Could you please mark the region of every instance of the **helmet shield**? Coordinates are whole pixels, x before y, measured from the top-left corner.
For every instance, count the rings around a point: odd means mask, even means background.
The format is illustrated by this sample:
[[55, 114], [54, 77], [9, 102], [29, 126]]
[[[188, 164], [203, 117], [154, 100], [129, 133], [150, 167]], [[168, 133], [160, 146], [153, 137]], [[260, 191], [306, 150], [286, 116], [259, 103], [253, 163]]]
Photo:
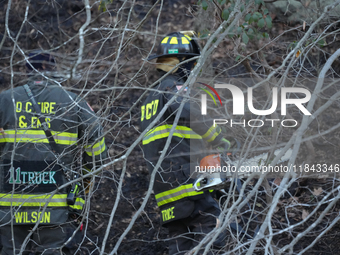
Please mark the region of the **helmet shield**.
[[151, 60], [156, 58], [169, 56], [173, 57], [198, 56], [200, 55], [200, 48], [197, 42], [197, 37], [195, 37], [194, 32], [190, 31], [191, 33], [191, 37], [188, 32], [177, 32], [171, 33], [162, 39], [157, 49], [156, 54], [150, 56], [147, 60]]

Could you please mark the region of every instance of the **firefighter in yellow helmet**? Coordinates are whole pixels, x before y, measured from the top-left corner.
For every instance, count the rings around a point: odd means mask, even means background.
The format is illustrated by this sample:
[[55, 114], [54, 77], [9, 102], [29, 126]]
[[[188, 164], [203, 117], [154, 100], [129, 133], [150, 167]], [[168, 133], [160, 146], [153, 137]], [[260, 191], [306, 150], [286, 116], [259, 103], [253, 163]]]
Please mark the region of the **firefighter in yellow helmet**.
[[[106, 157], [106, 148], [99, 117], [94, 112], [84, 99], [73, 93], [69, 92], [47, 79], [52, 77], [55, 70], [55, 60], [50, 54], [39, 51], [33, 51], [30, 55], [26, 66], [29, 77], [26, 85], [7, 90], [0, 94], [0, 226], [2, 249], [2, 254], [6, 255], [19, 254], [79, 254], [79, 245], [83, 240], [81, 229], [77, 224], [85, 202], [79, 191], [80, 187], [74, 178], [80, 174], [81, 166], [77, 166], [75, 161], [78, 155], [83, 164], [89, 171], [101, 165]], [[64, 184], [75, 181], [68, 187]]]
[[[213, 122], [204, 120], [199, 107], [190, 107], [190, 101], [185, 103], [175, 130], [172, 136], [170, 145], [166, 152], [165, 157], [156, 175], [153, 187], [157, 204], [160, 208], [162, 225], [168, 228], [170, 237], [169, 254], [183, 254], [195, 247], [204, 236], [216, 227], [217, 218], [220, 213], [219, 206], [209, 192], [195, 192], [193, 185], [194, 180], [190, 173], [195, 163], [200, 161], [203, 156], [200, 151], [208, 145], [218, 146], [224, 143], [229, 147], [229, 141], [223, 138], [219, 127], [214, 127]], [[169, 34], [162, 39], [155, 55], [149, 56], [148, 61], [157, 58], [156, 67], [159, 71], [161, 76], [172, 70], [159, 84], [156, 91], [150, 93], [141, 107], [141, 127], [144, 131], [156, 117], [173, 96], [177, 94], [187, 79], [196, 63], [196, 59], [183, 63], [183, 61], [200, 55], [200, 47], [194, 33], [190, 32], [175, 32]], [[168, 108], [157, 123], [143, 138], [143, 150], [150, 174], [152, 173], [164, 148], [183, 98], [179, 96]], [[198, 125], [189, 125], [193, 117]]]

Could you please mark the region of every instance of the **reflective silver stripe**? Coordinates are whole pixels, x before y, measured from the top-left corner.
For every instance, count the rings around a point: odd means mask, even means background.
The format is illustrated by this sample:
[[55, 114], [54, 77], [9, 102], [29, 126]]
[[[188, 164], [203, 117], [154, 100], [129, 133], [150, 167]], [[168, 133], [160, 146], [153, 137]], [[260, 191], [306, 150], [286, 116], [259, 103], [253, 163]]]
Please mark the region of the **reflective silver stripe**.
[[[157, 136], [163, 134], [170, 133], [170, 130], [172, 129], [166, 129], [162, 130], [156, 131], [144, 137], [143, 140], [147, 140], [151, 138], [152, 137]], [[177, 134], [183, 135], [184, 138], [187, 138], [187, 135], [196, 135], [198, 134], [191, 130], [177, 130], [176, 128], [176, 132], [175, 130], [174, 135]]]
[[24, 198], [0, 198], [1, 202], [7, 202], [24, 203], [59, 203], [66, 203], [66, 198], [62, 199], [49, 199], [51, 198], [46, 199], [42, 199]]
[[153, 132], [150, 134], [144, 137], [143, 140], [147, 140], [152, 137], [162, 134], [169, 133], [170, 131], [170, 129], [165, 129], [161, 130]]
[[159, 193], [155, 195], [156, 200], [159, 207], [163, 205], [177, 201], [184, 198], [189, 197], [195, 196], [205, 193], [201, 191], [198, 192], [194, 190], [193, 184], [185, 184], [187, 185], [182, 185], [176, 188], [166, 191]]
[[210, 128], [207, 133], [209, 134], [207, 135], [202, 136], [205, 141], [210, 142], [214, 140], [215, 140], [216, 136], [220, 133], [218, 133], [219, 128], [216, 126], [217, 127], [213, 128], [214, 129], [210, 131]]
[[[0, 206], [4, 206], [8, 207], [12, 206], [35, 207], [43, 207], [46, 203], [48, 207], [65, 207], [69, 206], [66, 200], [68, 194], [55, 194], [52, 198], [51, 195], [39, 194], [35, 195], [17, 194], [8, 194], [0, 193]], [[85, 202], [82, 198], [78, 197], [76, 200], [75, 204], [70, 206], [71, 207], [78, 210], [82, 210], [83, 206], [84, 206]]]
[[71, 137], [55, 134], [57, 135], [53, 134], [53, 137], [58, 140], [72, 141], [76, 143], [78, 139], [77, 137]]
[[5, 138], [9, 138], [24, 139], [45, 139], [46, 137], [46, 135], [42, 134], [41, 135], [37, 134], [7, 134], [6, 133]]
[[104, 151], [105, 151], [106, 147], [105, 142], [105, 138], [102, 138], [99, 142], [93, 145], [89, 145], [85, 146], [85, 152], [90, 156], [92, 156], [94, 154], [96, 156], [100, 154]]
[[77, 200], [74, 205], [76, 206], [77, 205], [83, 206], [85, 203], [85, 201], [83, 200], [79, 201], [81, 200]]
[[[2, 132], [0, 132], [0, 143], [3, 142], [11, 143], [18, 142], [45, 143], [49, 142], [44, 131], [42, 130], [6, 130]], [[52, 131], [53, 136], [57, 144], [61, 144], [66, 145], [76, 144], [78, 139], [77, 134], [75, 133], [60, 132]]]

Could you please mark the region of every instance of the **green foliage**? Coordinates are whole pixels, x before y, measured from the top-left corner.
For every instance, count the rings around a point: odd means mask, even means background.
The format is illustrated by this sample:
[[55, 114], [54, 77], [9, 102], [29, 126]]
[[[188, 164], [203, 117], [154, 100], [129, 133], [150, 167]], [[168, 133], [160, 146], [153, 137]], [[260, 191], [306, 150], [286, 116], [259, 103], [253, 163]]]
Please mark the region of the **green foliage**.
[[272, 20], [270, 16], [267, 16], [265, 19], [267, 26], [268, 29], [272, 28]]
[[326, 45], [326, 41], [323, 39], [322, 39], [317, 42], [317, 43], [319, 47], [324, 47]]
[[239, 54], [235, 59], [236, 62], [240, 60], [241, 56]]
[[[253, 40], [257, 40], [269, 38], [269, 34], [265, 31], [272, 28], [272, 19], [269, 13], [268, 9], [266, 9], [264, 4], [264, 0], [244, 0], [243, 4], [237, 7], [242, 12], [246, 12], [244, 17], [243, 24], [237, 26], [232, 28], [232, 32], [229, 36], [230, 38], [235, 37], [239, 37], [243, 43], [247, 45], [247, 44]], [[226, 21], [230, 18], [230, 14], [235, 10], [235, 4], [236, 0], [199, 0], [198, 4], [202, 6], [203, 10], [207, 10], [208, 6], [208, 2], [212, 2], [220, 11], [220, 17]], [[246, 11], [246, 5], [249, 5], [248, 9]], [[203, 34], [210, 34], [210, 32], [206, 32]], [[239, 59], [239, 56], [236, 58]]]
[[262, 5], [260, 4], [264, 5], [264, 1], [262, 0], [255, 0], [255, 4], [258, 5]]
[[228, 20], [230, 13], [228, 9], [224, 9], [222, 13], [222, 17], [224, 20]]
[[241, 26], [237, 28], [237, 30], [236, 34], [238, 35], [242, 34], [243, 28]]
[[[305, 45], [303, 46], [307, 47], [312, 46], [313, 48], [316, 44], [319, 47], [324, 47], [326, 45], [326, 41], [324, 39], [320, 39], [311, 37], [305, 41]], [[291, 50], [295, 49], [298, 43], [297, 41], [294, 41], [288, 45], [288, 49]], [[301, 48], [300, 50], [299, 48], [296, 53], [296, 57], [299, 57], [302, 52]]]
[[248, 22], [249, 22], [252, 17], [252, 16], [249, 12], [245, 17], [245, 21]]
[[113, 2], [113, 0], [101, 0], [99, 5], [98, 9], [104, 12], [107, 10], [106, 7], [106, 5]]
[[247, 44], [249, 42], [249, 38], [247, 34], [245, 33], [247, 32], [243, 32], [242, 36], [242, 40], [244, 44]]
[[265, 22], [263, 18], [261, 18], [257, 23], [258, 28], [260, 28], [260, 29], [264, 27], [265, 26]]
[[210, 35], [210, 31], [207, 29], [203, 29], [205, 30], [200, 31], [198, 34], [199, 37], [203, 39], [208, 37]]
[[202, 0], [201, 4], [203, 9], [206, 10], [207, 10], [208, 6], [208, 4], [206, 0]]
[[255, 12], [252, 16], [254, 22], [258, 22], [261, 17], [262, 19], [262, 14], [258, 12]]
[[289, 44], [288, 49], [290, 49], [290, 50], [296, 47], [297, 43], [297, 41], [293, 41], [293, 42]]
[[249, 28], [247, 32], [247, 34], [251, 41], [252, 40], [253, 40], [255, 36], [255, 33], [253, 29], [251, 28]]

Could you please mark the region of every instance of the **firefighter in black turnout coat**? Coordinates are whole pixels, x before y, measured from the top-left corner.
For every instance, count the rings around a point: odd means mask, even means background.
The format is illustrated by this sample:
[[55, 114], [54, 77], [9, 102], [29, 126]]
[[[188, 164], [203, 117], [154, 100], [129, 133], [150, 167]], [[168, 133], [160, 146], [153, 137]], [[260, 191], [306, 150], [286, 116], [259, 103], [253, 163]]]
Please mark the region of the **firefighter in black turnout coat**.
[[[95, 167], [100, 166], [106, 156], [105, 144], [99, 119], [88, 104], [76, 94], [67, 91], [58, 84], [54, 84], [46, 79], [55, 69], [55, 62], [53, 57], [49, 54], [38, 51], [30, 53], [30, 58], [26, 65], [29, 73], [28, 86], [20, 86], [0, 93], [0, 218], [1, 240], [3, 246], [2, 255], [19, 254], [20, 249], [25, 254], [62, 254], [76, 254], [78, 247], [76, 242], [82, 242], [81, 231], [75, 232], [78, 227], [75, 223], [76, 217], [81, 212], [85, 202], [81, 196], [74, 196], [73, 201], [68, 201], [67, 197], [71, 194], [76, 194], [80, 185], [73, 185], [73, 191], [69, 187], [59, 188], [73, 179], [75, 174], [80, 168], [74, 170], [74, 162], [76, 155], [83, 150], [82, 162], [89, 171]], [[68, 239], [76, 232], [72, 241]]]
[[[175, 130], [172, 136], [170, 145], [166, 152], [165, 157], [157, 171], [153, 188], [156, 200], [161, 212], [162, 225], [168, 228], [171, 239], [169, 246], [169, 254], [183, 254], [197, 245], [204, 235], [216, 227], [217, 218], [220, 212], [218, 205], [208, 192], [196, 192], [193, 187], [193, 180], [190, 174], [190, 170], [194, 171], [193, 167], [203, 156], [200, 152], [209, 144], [215, 146], [225, 143], [229, 145], [228, 140], [224, 139], [218, 126], [214, 127], [213, 122], [204, 120], [199, 107], [190, 107], [190, 102], [186, 101]], [[162, 80], [157, 87], [155, 92], [151, 92], [141, 107], [141, 126], [144, 131], [158, 115], [165, 105], [183, 86], [197, 60], [193, 60], [180, 66]], [[156, 67], [162, 76], [173, 69], [176, 65], [187, 59], [200, 55], [199, 45], [193, 32], [175, 32], [164, 37], [159, 45], [156, 55], [150, 56], [148, 60], [157, 58]], [[152, 173], [163, 150], [181, 103], [184, 97], [177, 97], [162, 116], [156, 125], [147, 132], [142, 141], [143, 149], [150, 174]]]

